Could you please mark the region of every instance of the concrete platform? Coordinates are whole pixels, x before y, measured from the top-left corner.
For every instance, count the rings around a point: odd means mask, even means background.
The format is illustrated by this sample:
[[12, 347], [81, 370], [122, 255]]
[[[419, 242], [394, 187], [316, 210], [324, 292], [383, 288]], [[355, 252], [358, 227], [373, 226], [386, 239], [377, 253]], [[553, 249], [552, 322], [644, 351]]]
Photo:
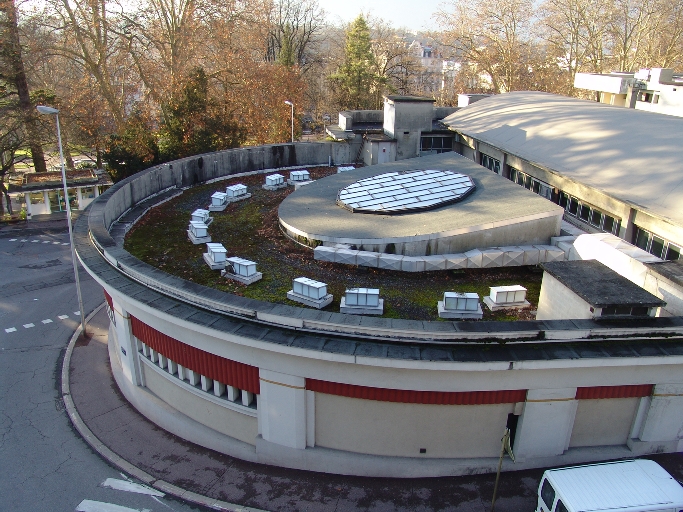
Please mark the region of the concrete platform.
[[444, 301], [438, 301], [437, 305], [438, 313], [439, 317], [449, 319], [470, 319], [481, 320], [483, 317], [483, 311], [481, 305], [482, 304], [478, 304], [478, 309], [476, 312], [474, 311], [446, 310], [444, 307]]
[[252, 193], [246, 193], [239, 196], [232, 197], [228, 197], [228, 204], [248, 199], [252, 197]]
[[211, 269], [212, 270], [221, 270], [225, 268], [225, 262], [219, 262], [221, 263], [214, 262], [212, 258], [209, 255], [209, 253], [203, 253], [203, 258], [204, 260]]
[[262, 188], [266, 190], [273, 191], [285, 188], [289, 185], [285, 182], [280, 185], [262, 185]]
[[196, 237], [192, 234], [190, 230], [187, 230], [188, 237], [193, 244], [197, 245], [211, 242], [211, 237], [210, 235], [205, 237]]
[[483, 301], [486, 305], [491, 311], [498, 311], [506, 309], [521, 309], [532, 306], [526, 299], [523, 303], [512, 303], [498, 304], [493, 301], [489, 296], [484, 296]]
[[310, 307], [321, 309], [325, 307], [330, 304], [333, 300], [333, 295], [329, 294], [325, 295], [322, 299], [316, 300], [304, 296], [294, 292], [295, 291], [291, 290], [287, 292], [287, 299], [298, 302]]
[[346, 306], [346, 297], [342, 297], [340, 304], [340, 313], [350, 314], [365, 315], [382, 315], [383, 311], [384, 299], [379, 299], [379, 305], [374, 307], [370, 306]]
[[295, 190], [297, 190], [301, 187], [308, 185], [316, 181], [317, 180], [306, 180], [308, 181], [298, 182], [293, 182], [293, 187], [294, 185]]
[[211, 205], [210, 205], [206, 208], [211, 212], [221, 212], [225, 210], [229, 204], [229, 202], [224, 205], [217, 206]]
[[263, 275], [261, 272], [257, 272], [253, 275], [248, 277], [235, 274], [225, 271], [224, 269], [221, 273], [221, 277], [225, 277], [227, 279], [235, 280], [240, 282], [246, 285], [249, 285], [262, 279]]
[[[279, 219], [287, 235], [294, 239], [300, 235], [328, 246], [340, 243], [354, 245], [358, 250], [416, 257], [420, 256], [465, 253], [473, 249], [510, 246], [550, 244], [550, 237], [559, 235], [564, 210], [559, 206], [455, 153], [435, 155], [360, 168], [348, 173], [341, 173], [322, 178], [290, 194], [279, 206]], [[384, 214], [354, 213], [336, 204], [338, 191], [357, 181], [382, 174], [416, 169], [450, 170], [470, 176], [477, 186], [474, 192], [460, 202], [423, 211], [390, 215]], [[503, 255], [491, 251], [476, 267], [502, 266]], [[519, 250], [515, 258], [510, 258], [510, 264], [523, 264], [523, 255]]]

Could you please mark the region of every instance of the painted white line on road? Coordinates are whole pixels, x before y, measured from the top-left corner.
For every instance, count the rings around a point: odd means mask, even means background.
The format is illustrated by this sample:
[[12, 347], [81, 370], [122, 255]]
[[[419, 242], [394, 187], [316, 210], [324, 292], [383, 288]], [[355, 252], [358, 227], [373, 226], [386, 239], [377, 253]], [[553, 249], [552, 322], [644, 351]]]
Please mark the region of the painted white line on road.
[[54, 246], [55, 245], [59, 245], [61, 243], [59, 242], [52, 242]]
[[49, 244], [50, 243], [49, 239], [48, 241], [44, 241], [41, 243], [45, 244]]
[[73, 313], [75, 314], [73, 315], [80, 316], [80, 312], [78, 311], [77, 311]]
[[61, 315], [57, 317], [59, 318], [57, 319], [63, 320], [69, 318], [69, 316], [67, 315]]
[[25, 239], [22, 239], [21, 242], [26, 242], [29, 240]]
[[35, 327], [36, 326], [32, 323], [27, 323], [29, 324], [23, 324], [23, 327], [26, 328], [26, 329]]
[[66, 246], [64, 245], [69, 245], [69, 243], [62, 243], [61, 245]]
[[128, 481], [110, 478], [107, 478], [101, 485], [112, 489], [159, 497], [164, 497], [165, 493], [144, 485]]
[[50, 319], [44, 319], [46, 320], [42, 320], [43, 325], [44, 324], [48, 324], [54, 322]]
[[17, 241], [17, 239], [9, 239], [10, 243], [11, 242]]
[[90, 500], [83, 500], [74, 511], [79, 512], [150, 512], [149, 509], [143, 509], [142, 511], [109, 503]]
[[31, 243], [38, 243], [41, 241], [39, 240], [32, 240]]
[[17, 329], [13, 327], [9, 328], [6, 328], [5, 331], [6, 333], [10, 333], [18, 331], [17, 330]]

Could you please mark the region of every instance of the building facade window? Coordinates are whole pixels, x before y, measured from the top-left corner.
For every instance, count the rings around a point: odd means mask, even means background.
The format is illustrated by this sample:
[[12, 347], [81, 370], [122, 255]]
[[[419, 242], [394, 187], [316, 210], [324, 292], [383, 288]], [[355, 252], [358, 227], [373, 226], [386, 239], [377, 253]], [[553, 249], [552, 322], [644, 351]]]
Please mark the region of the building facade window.
[[439, 154], [441, 153], [453, 151], [453, 136], [423, 135], [420, 139], [420, 152], [430, 152]]
[[672, 261], [673, 260], [679, 260], [681, 257], [681, 246], [672, 243], [652, 233], [637, 226], [635, 226], [634, 234], [632, 243], [638, 247], [661, 259]]
[[544, 197], [549, 200], [552, 200], [553, 187], [548, 184], [529, 175], [515, 168], [510, 167], [509, 179], [514, 182]]
[[599, 210], [591, 205], [584, 203], [580, 200], [563, 192], [560, 192], [558, 204], [563, 207], [568, 214], [602, 231], [614, 234], [618, 236], [620, 225], [620, 220], [615, 218], [608, 214]]
[[500, 174], [501, 169], [501, 165], [500, 161], [482, 153], [481, 156], [481, 165], [498, 174]]

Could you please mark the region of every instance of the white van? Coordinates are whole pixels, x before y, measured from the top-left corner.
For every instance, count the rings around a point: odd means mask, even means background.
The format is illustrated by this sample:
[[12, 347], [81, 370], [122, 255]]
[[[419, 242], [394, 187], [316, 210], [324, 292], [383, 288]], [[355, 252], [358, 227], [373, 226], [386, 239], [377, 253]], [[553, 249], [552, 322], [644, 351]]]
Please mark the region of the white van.
[[641, 459], [546, 470], [538, 488], [538, 502], [536, 512], [579, 512], [602, 511], [637, 512], [683, 512], [683, 487], [667, 472], [654, 461]]

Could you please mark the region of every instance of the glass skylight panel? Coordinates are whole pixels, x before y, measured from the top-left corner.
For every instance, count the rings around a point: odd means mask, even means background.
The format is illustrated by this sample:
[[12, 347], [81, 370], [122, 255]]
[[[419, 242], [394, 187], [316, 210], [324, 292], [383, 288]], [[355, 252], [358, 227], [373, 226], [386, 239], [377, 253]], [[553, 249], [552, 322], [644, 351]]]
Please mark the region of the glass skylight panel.
[[340, 190], [337, 196], [337, 203], [342, 206], [354, 212], [373, 213], [394, 213], [425, 209], [454, 202], [462, 199], [474, 189], [475, 185], [469, 176], [451, 171], [445, 170], [414, 170], [410, 171], [388, 173], [357, 181]]

